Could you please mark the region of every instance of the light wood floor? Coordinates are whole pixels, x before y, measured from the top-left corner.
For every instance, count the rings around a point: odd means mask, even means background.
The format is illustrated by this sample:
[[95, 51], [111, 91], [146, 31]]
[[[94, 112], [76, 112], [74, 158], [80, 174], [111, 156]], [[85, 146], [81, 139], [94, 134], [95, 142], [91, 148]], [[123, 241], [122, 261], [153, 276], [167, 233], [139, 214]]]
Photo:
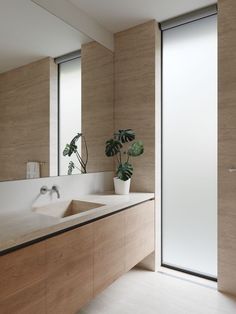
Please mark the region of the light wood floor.
[[236, 298], [231, 297], [220, 293], [214, 288], [175, 277], [166, 274], [149, 272], [144, 270], [135, 269], [123, 276], [80, 311], [79, 314], [236, 314]]

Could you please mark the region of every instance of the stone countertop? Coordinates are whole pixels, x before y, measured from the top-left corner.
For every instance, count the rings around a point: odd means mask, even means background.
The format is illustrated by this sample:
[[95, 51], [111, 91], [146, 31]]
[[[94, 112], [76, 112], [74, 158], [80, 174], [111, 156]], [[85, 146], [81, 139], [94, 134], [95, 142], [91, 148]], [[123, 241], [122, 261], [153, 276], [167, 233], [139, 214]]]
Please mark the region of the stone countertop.
[[[78, 225], [78, 226], [100, 218], [107, 215], [110, 215], [116, 212], [154, 198], [154, 193], [131, 193], [128, 195], [116, 195], [108, 191], [107, 193], [87, 195], [72, 199], [77, 200], [103, 204], [105, 205], [97, 208], [96, 208], [74, 215], [63, 218], [52, 217], [43, 214], [35, 213], [33, 209], [32, 210], [12, 212], [8, 214], [6, 213], [0, 213], [0, 254], [2, 255], [17, 247], [39, 239]], [[53, 204], [61, 202], [65, 200], [59, 200]]]

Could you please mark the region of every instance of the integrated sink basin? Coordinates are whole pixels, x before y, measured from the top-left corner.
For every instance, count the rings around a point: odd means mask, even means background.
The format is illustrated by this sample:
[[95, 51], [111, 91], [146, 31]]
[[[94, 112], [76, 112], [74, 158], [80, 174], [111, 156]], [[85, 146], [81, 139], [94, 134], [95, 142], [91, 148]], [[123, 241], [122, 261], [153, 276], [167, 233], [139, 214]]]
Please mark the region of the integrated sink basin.
[[36, 213], [45, 215], [58, 218], [64, 218], [81, 213], [97, 208], [104, 206], [106, 206], [104, 204], [89, 202], [77, 200], [71, 200], [73, 201], [69, 201], [59, 202], [43, 206], [34, 208], [34, 212]]

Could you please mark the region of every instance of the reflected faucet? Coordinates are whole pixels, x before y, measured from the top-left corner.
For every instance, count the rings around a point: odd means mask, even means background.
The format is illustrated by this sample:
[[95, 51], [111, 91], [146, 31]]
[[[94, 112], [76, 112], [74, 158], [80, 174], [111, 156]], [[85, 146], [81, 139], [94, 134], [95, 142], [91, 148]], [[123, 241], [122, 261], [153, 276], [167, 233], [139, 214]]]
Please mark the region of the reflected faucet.
[[55, 185], [54, 184], [50, 190], [47, 186], [42, 186], [40, 190], [40, 194], [43, 195], [44, 195], [48, 192], [54, 193], [54, 191], [57, 195], [58, 200], [60, 197], [59, 187]]

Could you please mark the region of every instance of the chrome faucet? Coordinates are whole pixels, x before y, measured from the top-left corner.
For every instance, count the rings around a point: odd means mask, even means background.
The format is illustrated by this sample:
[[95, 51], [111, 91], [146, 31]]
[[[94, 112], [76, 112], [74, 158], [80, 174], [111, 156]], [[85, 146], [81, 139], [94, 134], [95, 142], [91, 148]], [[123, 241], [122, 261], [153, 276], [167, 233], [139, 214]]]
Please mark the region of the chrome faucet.
[[54, 191], [57, 195], [58, 200], [60, 198], [59, 187], [55, 185], [54, 184], [50, 190], [47, 186], [42, 186], [40, 190], [40, 194], [43, 195], [44, 195], [49, 192], [54, 193]]
[[51, 190], [52, 194], [54, 191], [57, 195], [58, 200], [60, 197], [59, 187], [55, 185], [53, 185]]

